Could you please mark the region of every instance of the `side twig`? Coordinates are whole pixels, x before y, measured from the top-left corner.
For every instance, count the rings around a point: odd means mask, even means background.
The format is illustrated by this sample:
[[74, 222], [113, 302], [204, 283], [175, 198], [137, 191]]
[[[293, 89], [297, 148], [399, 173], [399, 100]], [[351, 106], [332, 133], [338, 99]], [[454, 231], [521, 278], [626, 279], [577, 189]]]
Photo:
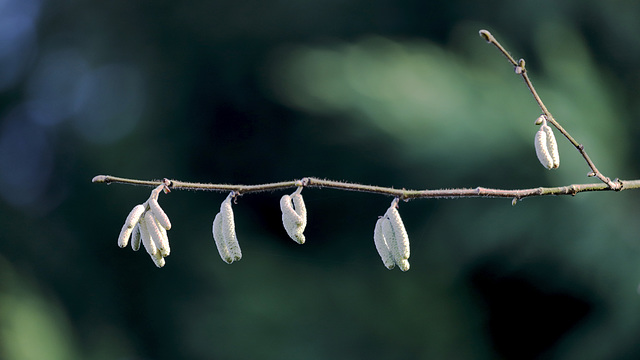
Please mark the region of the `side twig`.
[[620, 181], [613, 181], [608, 177], [604, 176], [597, 168], [586, 152], [583, 145], [574, 139], [555, 119], [549, 111], [538, 94], [529, 77], [525, 67], [525, 63], [524, 59], [516, 61], [509, 53], [495, 38], [488, 30], [480, 30], [480, 35], [489, 43], [494, 45], [509, 61], [514, 66], [516, 74], [520, 74], [529, 90], [542, 111], [546, 116], [548, 121], [561, 132], [578, 151], [584, 159], [591, 170], [588, 176], [595, 176], [608, 186], [612, 190], [618, 191], [622, 189], [623, 185]]

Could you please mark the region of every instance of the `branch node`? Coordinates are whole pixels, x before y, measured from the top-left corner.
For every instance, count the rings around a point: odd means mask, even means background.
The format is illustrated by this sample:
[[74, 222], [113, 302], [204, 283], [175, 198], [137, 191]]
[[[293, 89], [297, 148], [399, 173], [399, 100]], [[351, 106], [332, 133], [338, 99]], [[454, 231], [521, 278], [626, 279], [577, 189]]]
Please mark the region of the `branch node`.
[[525, 64], [525, 60], [521, 58], [521, 60], [520, 58], [517, 65], [515, 68], [515, 73], [520, 75], [525, 73], [526, 71]]
[[162, 181], [163, 189], [164, 193], [167, 194], [172, 191], [170, 189], [170, 188], [173, 184], [174, 183], [170, 180], [166, 178], [165, 177]]
[[579, 191], [576, 185], [572, 184], [570, 187], [570, 192], [571, 196], [575, 196]]

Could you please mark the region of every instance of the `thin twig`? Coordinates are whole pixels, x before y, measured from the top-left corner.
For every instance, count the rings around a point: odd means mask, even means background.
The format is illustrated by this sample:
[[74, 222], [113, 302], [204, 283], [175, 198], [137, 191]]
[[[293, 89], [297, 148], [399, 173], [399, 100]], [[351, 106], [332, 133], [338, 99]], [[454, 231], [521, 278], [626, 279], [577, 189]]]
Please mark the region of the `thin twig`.
[[515, 68], [517, 74], [521, 75], [526, 85], [529, 89], [532, 95], [549, 122], [561, 132], [578, 151], [584, 159], [591, 170], [588, 176], [595, 176], [608, 186], [612, 190], [622, 190], [622, 185], [619, 181], [613, 182], [610, 178], [603, 175], [597, 168], [586, 152], [583, 145], [574, 139], [555, 119], [549, 111], [538, 94], [529, 77], [525, 67], [525, 62], [522, 58], [517, 62], [509, 53], [495, 38], [488, 30], [480, 30], [480, 35], [488, 42], [494, 45], [509, 61]]
[[[168, 183], [171, 190], [226, 191], [233, 191], [239, 195], [259, 192], [293, 188], [301, 186], [312, 188], [329, 188], [349, 191], [373, 193], [395, 197], [407, 201], [412, 199], [427, 198], [512, 198], [514, 202], [528, 197], [541, 196], [574, 195], [582, 192], [595, 191], [613, 191], [606, 183], [576, 184], [557, 187], [539, 187], [535, 188], [507, 190], [479, 187], [473, 188], [409, 190], [342, 182], [311, 177], [306, 177], [299, 180], [253, 185], [210, 184], [185, 182], [177, 180], [153, 180], [147, 181], [104, 175], [100, 175], [93, 178], [94, 183], [117, 183], [141, 186], [157, 186], [164, 183]], [[617, 191], [624, 189], [640, 189], [640, 180], [618, 180], [620, 187]]]
[[117, 177], [106, 175], [97, 175], [92, 181], [98, 183], [118, 183], [142, 186], [157, 186], [164, 183], [169, 189], [179, 189], [209, 191], [232, 191], [237, 195], [298, 187], [330, 188], [349, 191], [374, 193], [390, 196], [407, 201], [411, 199], [426, 198], [513, 198], [513, 203], [526, 197], [556, 195], [575, 195], [582, 192], [593, 191], [619, 191], [625, 189], [640, 189], [640, 180], [611, 180], [599, 171], [586, 152], [583, 145], [579, 143], [557, 122], [544, 104], [528, 76], [523, 59], [516, 61], [502, 45], [487, 30], [480, 30], [480, 35], [488, 42], [496, 46], [515, 68], [516, 72], [521, 75], [530, 91], [549, 122], [555, 126], [571, 143], [583, 157], [592, 171], [589, 175], [598, 177], [603, 183], [577, 184], [558, 187], [542, 187], [510, 190], [486, 188], [482, 187], [432, 190], [409, 190], [359, 184], [328, 180], [311, 177], [296, 180], [255, 185], [219, 184], [194, 183], [168, 179], [147, 181]]

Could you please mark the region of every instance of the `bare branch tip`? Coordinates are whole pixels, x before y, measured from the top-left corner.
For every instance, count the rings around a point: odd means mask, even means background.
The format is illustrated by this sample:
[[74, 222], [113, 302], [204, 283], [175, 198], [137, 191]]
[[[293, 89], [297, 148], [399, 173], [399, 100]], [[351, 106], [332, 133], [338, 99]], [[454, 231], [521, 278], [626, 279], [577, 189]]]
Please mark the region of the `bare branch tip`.
[[494, 38], [490, 32], [486, 30], [483, 29], [479, 31], [479, 35], [484, 38], [487, 42], [491, 43], [494, 39]]
[[92, 179], [92, 183], [108, 183], [108, 177], [105, 175], [97, 175]]

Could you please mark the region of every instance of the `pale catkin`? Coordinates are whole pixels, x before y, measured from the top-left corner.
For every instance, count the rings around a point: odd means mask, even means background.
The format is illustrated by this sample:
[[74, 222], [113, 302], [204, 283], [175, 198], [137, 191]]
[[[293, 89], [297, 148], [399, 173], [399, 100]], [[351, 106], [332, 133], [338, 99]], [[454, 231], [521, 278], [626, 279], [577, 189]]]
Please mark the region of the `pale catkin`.
[[170, 246], [168, 238], [167, 231], [164, 227], [160, 225], [158, 221], [156, 220], [158, 227], [159, 230], [162, 236], [163, 244], [164, 242], [166, 247], [165, 250], [165, 254], [163, 254], [164, 257], [169, 256], [170, 252]]
[[122, 248], [126, 247], [128, 245], [129, 239], [134, 227], [139, 221], [141, 216], [144, 212], [145, 209], [143, 205], [140, 204], [135, 206], [131, 211], [127, 217], [119, 235], [118, 240], [118, 246]]
[[138, 251], [140, 247], [141, 243], [140, 225], [138, 222], [134, 228], [131, 237], [131, 246], [133, 250], [134, 251]]
[[[306, 226], [306, 208], [300, 194], [294, 193], [295, 198], [289, 195], [285, 195], [281, 198], [280, 203], [283, 224], [286, 231], [290, 238], [291, 238], [299, 244], [304, 244], [305, 240], [303, 233]], [[292, 208], [295, 203], [296, 209]]]
[[555, 136], [551, 127], [547, 125], [544, 129], [546, 133], [547, 137], [547, 144], [549, 151], [549, 153], [552, 159], [552, 168], [559, 168], [559, 153], [557, 143]]
[[374, 231], [374, 243], [379, 254], [385, 266], [386, 267], [391, 270], [395, 267], [395, 262], [392, 254], [389, 248], [386, 240], [382, 230], [382, 226], [383, 222], [389, 221], [384, 217], [380, 217], [376, 223]]
[[559, 168], [559, 154], [556, 140], [552, 130], [543, 118], [540, 128], [536, 134], [534, 143], [536, 151], [536, 154], [540, 162], [545, 168], [550, 169]]
[[307, 223], [307, 213], [306, 206], [304, 202], [303, 198], [300, 192], [302, 188], [297, 189], [291, 196], [295, 209], [295, 211], [299, 216], [301, 220], [300, 226], [304, 229]]
[[147, 228], [146, 222], [144, 218], [140, 220], [140, 231], [142, 243], [146, 250], [149, 255], [153, 257], [157, 255], [158, 253], [157, 249], [155, 245]]
[[153, 213], [148, 211], [145, 215], [144, 220], [147, 230], [157, 249], [162, 257], [168, 256], [169, 252], [168, 247], [169, 249], [168, 242], [165, 237], [161, 233]]
[[410, 256], [410, 247], [408, 235], [402, 220], [396, 207], [393, 203], [392, 205], [388, 210], [386, 215], [388, 218], [393, 229], [399, 254], [402, 259], [408, 259]]
[[408, 235], [404, 226], [403, 222], [397, 209], [397, 199], [392, 202], [383, 216], [377, 221], [374, 233], [374, 240], [377, 249], [386, 267], [392, 269], [392, 264], [397, 265], [403, 271], [408, 271], [410, 267], [408, 259], [410, 256], [410, 247]]
[[159, 224], [167, 230], [171, 230], [171, 222], [166, 214], [160, 206], [156, 198], [151, 197], [149, 200], [149, 206]]
[[233, 263], [233, 258], [230, 254], [226, 244], [224, 238], [222, 227], [222, 221], [221, 214], [217, 213], [214, 219], [212, 227], [212, 231], [215, 243], [218, 250], [219, 254], [223, 261], [229, 264]]
[[233, 259], [233, 261], [237, 261], [242, 258], [242, 254], [237, 237], [235, 229], [235, 224], [233, 211], [231, 203], [232, 196], [230, 194], [223, 202], [220, 209], [222, 229], [222, 233], [224, 237], [224, 241], [229, 251], [229, 253]]
[[389, 249], [394, 261], [397, 265], [403, 259], [398, 249], [396, 235], [389, 219], [385, 214], [383, 217], [384, 221], [382, 221], [381, 226], [382, 233], [387, 243]]

